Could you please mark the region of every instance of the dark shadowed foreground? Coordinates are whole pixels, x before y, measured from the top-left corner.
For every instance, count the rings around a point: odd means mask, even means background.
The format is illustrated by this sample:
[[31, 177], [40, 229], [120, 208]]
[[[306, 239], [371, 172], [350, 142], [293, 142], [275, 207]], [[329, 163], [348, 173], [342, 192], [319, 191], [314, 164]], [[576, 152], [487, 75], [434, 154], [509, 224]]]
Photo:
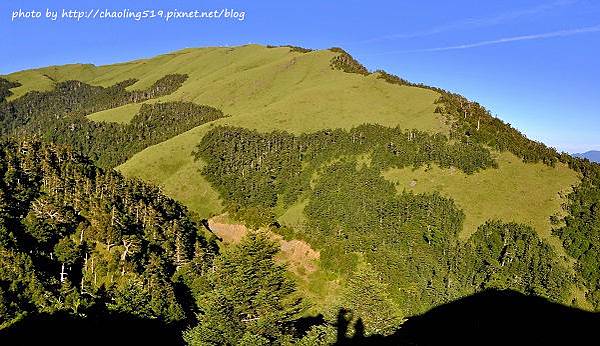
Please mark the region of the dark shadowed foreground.
[[[358, 320], [353, 329], [358, 331], [353, 337], [346, 337], [346, 332], [350, 327], [343, 317], [347, 311], [340, 311], [338, 322], [338, 346], [347, 345], [534, 345], [568, 345], [595, 344], [595, 332], [600, 325], [600, 315], [550, 302], [542, 298], [523, 295], [512, 291], [486, 291], [435, 308], [422, 315], [410, 317], [394, 335], [365, 337], [360, 333], [362, 321]], [[124, 345], [182, 345], [182, 340], [177, 328], [167, 326], [156, 320], [144, 320], [127, 315], [98, 312], [95, 316], [83, 319], [62, 315], [29, 317], [0, 333], [0, 345], [81, 345], [85, 344]]]
[[102, 312], [99, 312], [93, 316], [85, 318], [77, 318], [70, 315], [63, 314], [31, 316], [5, 330], [0, 331], [0, 345], [4, 346], [57, 345], [65, 346], [74, 345], [183, 345], [181, 334], [175, 327], [166, 325], [157, 320], [142, 319], [131, 315]]
[[[338, 345], [510, 345], [569, 345], [598, 344], [596, 332], [600, 326], [600, 315], [550, 302], [543, 298], [524, 295], [513, 291], [496, 291], [490, 290], [461, 299], [435, 308], [421, 315], [409, 318], [394, 335], [386, 337], [378, 336], [364, 337], [359, 334], [349, 338], [343, 337], [344, 331], [348, 326], [343, 324], [343, 318], [339, 319]], [[355, 326], [355, 330], [361, 330], [360, 326]]]

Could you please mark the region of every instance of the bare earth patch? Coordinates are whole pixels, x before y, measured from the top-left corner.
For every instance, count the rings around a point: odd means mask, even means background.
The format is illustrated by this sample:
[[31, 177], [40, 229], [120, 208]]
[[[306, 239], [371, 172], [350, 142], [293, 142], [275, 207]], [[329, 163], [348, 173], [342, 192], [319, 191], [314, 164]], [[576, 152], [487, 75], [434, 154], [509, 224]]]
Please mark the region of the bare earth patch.
[[244, 225], [238, 224], [231, 224], [220, 222], [218, 216], [209, 220], [208, 222], [210, 230], [216, 235], [222, 239], [225, 244], [236, 244], [248, 233], [248, 229]]
[[[267, 230], [258, 230], [266, 233], [271, 239], [280, 245], [280, 253], [277, 258], [281, 262], [286, 264], [291, 272], [304, 279], [308, 279], [308, 275], [313, 273], [318, 269], [316, 262], [320, 257], [320, 253], [316, 251], [307, 243], [303, 241], [295, 239], [291, 240], [285, 240], [282, 236]], [[210, 219], [208, 222], [209, 227], [213, 233], [222, 239], [223, 243], [228, 244], [237, 244], [247, 233], [253, 231], [241, 224], [236, 224], [226, 223], [226, 216], [218, 216]]]

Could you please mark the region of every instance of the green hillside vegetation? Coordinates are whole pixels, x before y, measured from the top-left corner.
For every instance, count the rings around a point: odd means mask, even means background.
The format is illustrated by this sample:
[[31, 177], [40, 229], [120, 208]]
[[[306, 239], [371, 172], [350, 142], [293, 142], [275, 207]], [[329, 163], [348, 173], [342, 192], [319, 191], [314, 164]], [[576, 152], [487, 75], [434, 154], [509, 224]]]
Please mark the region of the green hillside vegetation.
[[192, 211], [205, 219], [223, 212], [222, 200], [218, 193], [200, 172], [206, 165], [201, 161], [195, 161], [192, 154], [199, 140], [212, 126], [208, 123], [207, 126], [199, 126], [187, 132], [156, 145], [148, 148], [135, 155], [117, 169], [125, 175], [131, 177], [135, 177], [159, 186], [168, 195], [182, 202]]
[[[160, 193], [158, 189], [137, 180], [127, 180], [117, 172], [100, 170], [86, 158], [63, 146], [45, 144], [36, 140], [21, 139], [0, 142], [0, 341], [3, 331], [23, 319], [40, 314], [66, 313], [81, 317], [93, 316], [103, 311], [130, 315], [138, 318], [159, 320], [166, 326], [178, 328], [190, 344], [248, 344], [292, 344], [303, 337], [296, 329], [297, 320], [305, 307], [293, 281], [287, 276], [285, 267], [274, 262], [278, 249], [265, 235], [251, 234], [237, 246], [220, 253], [214, 237], [207, 238], [189, 216], [184, 206]], [[170, 344], [180, 344], [176, 338]]]
[[133, 84], [136, 80], [126, 80], [107, 88], [94, 86], [77, 81], [59, 82], [52, 91], [39, 92], [35, 91], [13, 101], [0, 103], [1, 125], [0, 136], [12, 136], [17, 134], [36, 135], [50, 142], [68, 144], [80, 152], [88, 155], [101, 166], [112, 168], [125, 161], [134, 154], [151, 145], [156, 144], [204, 123], [223, 117], [223, 113], [212, 107], [198, 105], [188, 102], [170, 102], [150, 104], [143, 104], [130, 123], [124, 124], [92, 122], [85, 116], [96, 111], [110, 109], [122, 105], [140, 102], [171, 93], [182, 85], [188, 76], [182, 75], [168, 75], [160, 79], [147, 89], [136, 91], [126, 91], [126, 87]]
[[564, 225], [555, 229], [554, 233], [560, 237], [568, 254], [577, 260], [576, 268], [588, 290], [587, 298], [597, 311], [600, 307], [600, 275], [597, 269], [600, 264], [600, 259], [598, 255], [600, 247], [600, 213], [598, 209], [600, 205], [600, 165], [592, 163], [587, 160], [581, 160], [569, 157], [565, 157], [569, 162], [571, 168], [581, 173], [583, 177], [582, 181], [568, 197], [567, 210], [568, 214], [564, 219]]
[[[434, 114], [437, 94], [431, 91], [410, 87], [397, 87], [373, 76], [365, 77], [330, 69], [329, 62], [337, 53], [330, 51], [298, 52], [286, 47], [272, 48], [251, 45], [237, 48], [218, 48], [188, 49], [150, 59], [107, 66], [69, 65], [64, 73], [59, 73], [60, 68], [53, 67], [11, 74], [5, 78], [18, 81], [25, 86], [11, 90], [18, 96], [29, 90], [36, 90], [38, 79], [45, 80], [47, 74], [57, 81], [63, 78], [76, 79], [94, 85], [109, 86], [128, 78], [140, 80], [127, 89], [143, 89], [168, 73], [188, 74], [188, 79], [178, 91], [157, 101], [187, 101], [211, 106], [221, 110], [230, 117], [220, 120], [217, 124], [253, 128], [262, 131], [285, 130], [296, 134], [330, 128], [350, 128], [365, 122], [384, 125], [419, 129], [433, 133], [449, 131], [445, 120]], [[184, 138], [173, 138], [157, 148], [150, 148], [137, 155], [119, 169], [127, 176], [135, 176], [159, 185], [172, 197], [183, 202], [204, 217], [221, 213], [216, 192], [198, 176], [191, 154], [198, 141], [207, 130], [200, 128], [181, 135]], [[93, 120], [123, 122], [133, 118], [138, 109], [136, 105], [127, 105], [116, 109], [90, 115]], [[180, 188], [185, 185], [197, 187], [197, 192]], [[202, 200], [207, 200], [207, 206], [202, 205]], [[162, 162], [170, 162], [165, 168]]]
[[3, 102], [12, 95], [14, 93], [10, 90], [20, 86], [21, 85], [17, 82], [12, 82], [2, 78], [0, 78], [0, 102]]
[[[251, 234], [238, 245], [219, 254], [214, 243], [205, 238], [180, 204], [160, 194], [157, 189], [137, 181], [126, 180], [117, 173], [101, 171], [85, 158], [65, 148], [34, 141], [22, 140], [2, 142], [0, 154], [1, 187], [0, 260], [0, 304], [3, 328], [9, 327], [27, 314], [65, 312], [88, 315], [99, 305], [111, 310], [179, 325], [188, 344], [202, 345], [213, 342], [229, 344], [305, 344], [319, 335], [329, 341], [336, 322], [332, 316], [313, 326], [306, 335], [298, 333], [296, 326], [305, 307], [298, 295], [295, 284], [285, 275], [285, 268], [275, 262], [278, 248], [263, 235]], [[388, 233], [385, 238], [374, 236], [388, 227], [372, 229], [372, 236], [365, 237], [362, 226], [347, 227], [347, 237], [322, 234], [333, 247], [350, 247], [363, 253], [375, 267], [364, 264], [352, 271], [343, 299], [333, 305], [349, 309], [366, 324], [367, 335], [393, 333], [404, 315], [415, 312], [412, 300], [395, 300], [378, 273], [415, 273], [399, 269], [396, 265], [406, 265], [419, 273], [431, 289], [421, 292], [420, 304], [430, 299], [441, 302], [448, 298], [444, 292], [460, 295], [488, 287], [509, 288], [562, 301], [572, 278], [556, 263], [556, 255], [528, 228], [514, 224], [490, 223], [482, 226], [470, 242], [462, 246], [454, 239], [461, 226], [461, 214], [449, 200], [433, 195], [405, 195], [395, 202], [393, 186], [372, 169], [357, 170], [355, 161], [333, 165], [314, 191], [319, 196], [309, 210], [330, 206], [328, 198], [347, 200], [342, 210], [356, 208], [344, 195], [353, 194], [360, 199], [370, 196], [374, 205], [385, 203], [404, 203], [405, 207], [390, 208], [404, 213], [404, 218], [395, 229], [404, 231]], [[400, 255], [394, 262], [372, 259], [392, 254]], [[448, 262], [433, 260], [437, 251], [443, 252]], [[437, 221], [423, 234], [423, 223], [431, 224], [431, 215]], [[348, 213], [341, 213], [332, 220], [340, 224]], [[406, 248], [413, 250], [387, 252], [386, 248]], [[393, 290], [411, 296], [419, 291]], [[347, 184], [339, 180], [340, 168], [344, 172]], [[333, 230], [329, 221], [318, 229]], [[376, 217], [366, 210], [365, 218]], [[337, 194], [342, 186], [347, 194]]]
[[[378, 170], [366, 167], [357, 168], [355, 161], [337, 163], [328, 168], [315, 187], [305, 211], [308, 221], [307, 227], [299, 230], [298, 235], [307, 239], [321, 251], [321, 263], [328, 269], [343, 273], [352, 273], [355, 254], [360, 254], [382, 274], [382, 281], [391, 287], [390, 293], [409, 316], [452, 298], [475, 292], [484, 286], [463, 278], [470, 265], [458, 264], [459, 258], [470, 251], [469, 244], [478, 239], [474, 234], [466, 243], [458, 241], [458, 233], [462, 230], [464, 215], [454, 202], [437, 194], [420, 194], [404, 193], [397, 196], [393, 184], [381, 177]], [[515, 234], [523, 232], [536, 241], [527, 251], [543, 251], [559, 275], [560, 284], [553, 284], [558, 291], [537, 293], [565, 302], [570, 289], [570, 275], [553, 250], [537, 237], [532, 228], [516, 224], [501, 224], [495, 221], [479, 227], [478, 232], [494, 227]], [[501, 287], [528, 292], [529, 288], [519, 285], [520, 279], [513, 278], [515, 282], [508, 280]], [[485, 252], [477, 251], [472, 254], [469, 261], [478, 261]], [[491, 237], [495, 233], [491, 232], [485, 235]], [[521, 268], [520, 271], [537, 270]], [[481, 275], [480, 271], [469, 275]], [[544, 284], [544, 290], [550, 288]]]
[[[72, 65], [18, 72], [0, 79], [0, 133], [5, 139], [0, 165], [0, 261], [20, 264], [0, 270], [0, 314], [8, 326], [27, 313], [86, 310], [95, 305], [176, 325], [189, 345], [327, 344], [335, 335], [340, 319], [353, 326], [343, 334], [389, 335], [397, 331], [402, 321], [437, 306], [488, 289], [509, 289], [564, 304], [600, 309], [600, 167], [530, 140], [475, 102], [439, 88], [415, 84], [382, 71], [370, 72], [340, 47], [318, 52], [291, 46], [279, 47], [250, 45], [236, 48], [188, 49], [150, 59], [106, 66]], [[218, 241], [193, 222], [226, 212], [232, 221], [305, 241], [320, 254], [316, 274], [303, 276], [299, 290], [277, 258], [277, 246], [261, 233], [252, 232], [236, 246], [218, 248]], [[301, 318], [314, 311], [325, 318], [301, 330]], [[93, 256], [99, 268], [90, 275], [86, 260]], [[146, 181], [124, 179], [114, 168], [128, 176]], [[149, 286], [160, 288], [155, 296]]]
[[116, 172], [105, 172], [97, 168], [86, 158], [63, 147], [43, 144], [38, 141], [22, 140], [2, 142], [0, 146], [0, 261], [0, 325], [7, 326], [27, 314], [69, 311], [75, 314], [84, 313], [95, 305], [103, 305], [110, 309], [170, 322], [183, 321], [186, 317], [182, 299], [175, 294], [175, 283], [171, 278], [177, 268], [214, 251], [186, 214], [185, 208], [176, 202], [160, 194], [158, 190], [139, 181], [126, 180]]
[[305, 192], [309, 191], [311, 179], [316, 170], [323, 164], [340, 157], [370, 154], [370, 163], [377, 171], [390, 167], [416, 167], [426, 164], [435, 164], [444, 167], [457, 167], [470, 174], [496, 165], [487, 149], [479, 145], [456, 143], [450, 143], [444, 135], [432, 135], [414, 130], [406, 131], [399, 128], [388, 128], [378, 125], [363, 125], [347, 130], [326, 130], [297, 137], [285, 132], [274, 132], [267, 134], [241, 128], [217, 127], [204, 136], [194, 157], [203, 159], [206, 164], [202, 172], [225, 199], [227, 211], [236, 218], [244, 220], [254, 228], [275, 222], [275, 214], [268, 212], [281, 204], [285, 209], [292, 204]]
[[452, 198], [465, 213], [464, 229], [460, 233], [461, 239], [468, 239], [486, 220], [497, 219], [531, 225], [546, 241], [551, 241], [551, 216], [563, 214], [561, 206], [565, 201], [561, 196], [566, 196], [579, 181], [578, 174], [563, 164], [552, 167], [541, 164], [525, 164], [511, 153], [504, 153], [497, 156], [498, 169], [481, 171], [471, 175], [467, 175], [455, 169], [442, 169], [436, 166], [419, 168], [389, 169], [383, 173], [385, 178], [395, 183], [398, 191], [412, 191], [419, 193], [438, 191], [444, 195]]

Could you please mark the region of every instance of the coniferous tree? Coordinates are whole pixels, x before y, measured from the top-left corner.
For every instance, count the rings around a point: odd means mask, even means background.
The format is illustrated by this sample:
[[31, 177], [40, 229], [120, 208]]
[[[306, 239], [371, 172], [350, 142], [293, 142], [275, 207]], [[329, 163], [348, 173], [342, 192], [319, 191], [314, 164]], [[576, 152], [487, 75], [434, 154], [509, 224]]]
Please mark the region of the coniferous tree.
[[291, 324], [301, 310], [301, 303], [293, 282], [287, 275], [285, 268], [274, 261], [278, 250], [277, 246], [264, 235], [259, 233], [251, 233], [233, 248], [228, 250], [215, 260], [215, 269], [211, 276], [212, 290], [197, 298], [202, 311], [198, 317], [199, 325], [185, 332], [185, 340], [192, 345], [211, 345], [215, 344], [234, 345], [252, 340], [266, 340], [272, 344], [278, 344], [288, 335], [292, 333]]

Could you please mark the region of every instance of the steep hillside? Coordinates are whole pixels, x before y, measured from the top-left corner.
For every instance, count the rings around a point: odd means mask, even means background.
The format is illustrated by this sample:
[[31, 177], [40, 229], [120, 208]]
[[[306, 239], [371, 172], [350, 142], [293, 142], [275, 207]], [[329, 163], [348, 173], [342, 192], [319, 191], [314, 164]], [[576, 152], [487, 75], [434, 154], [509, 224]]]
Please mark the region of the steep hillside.
[[[331, 69], [329, 64], [333, 51], [277, 54], [277, 62], [269, 62], [249, 70], [238, 70], [228, 67], [199, 78], [207, 83], [204, 87], [188, 83], [168, 98], [180, 97], [220, 108], [232, 116], [196, 128], [160, 144], [146, 149], [118, 168], [125, 175], [138, 177], [160, 185], [166, 193], [183, 202], [205, 218], [222, 212], [222, 203], [218, 194], [199, 172], [206, 165], [202, 159], [194, 161], [191, 155], [200, 139], [213, 127], [219, 125], [253, 128], [263, 132], [283, 130], [298, 134], [331, 128], [348, 128], [365, 123], [424, 130], [430, 133], [450, 133], [446, 118], [434, 113], [437, 106], [434, 102], [440, 96], [438, 91], [389, 83], [377, 73], [366, 76]], [[546, 167], [546, 175], [556, 182], [548, 186], [541, 184], [544, 178], [530, 165], [521, 165], [511, 171], [510, 167], [503, 167], [493, 173], [499, 180], [507, 181], [506, 189], [510, 188], [511, 178], [537, 191], [540, 183], [546, 192], [544, 196], [522, 194], [524, 205], [545, 205], [544, 207], [519, 210], [518, 221], [526, 221], [549, 236], [549, 217], [560, 212], [560, 192], [567, 192], [577, 181], [576, 173], [560, 168]], [[510, 198], [495, 198], [475, 188], [469, 198], [478, 203], [478, 197], [489, 196], [497, 206], [484, 203], [479, 218], [467, 213], [466, 235], [470, 234], [490, 216], [505, 216], [514, 207]], [[137, 105], [129, 105], [91, 115], [92, 119], [125, 121]], [[272, 57], [272, 50], [280, 51], [288, 48], [268, 48], [253, 46], [234, 49]], [[239, 52], [235, 57], [236, 65], [242, 65], [246, 55]], [[237, 101], [232, 104], [221, 100], [222, 95]], [[514, 172], [524, 175], [520, 181], [515, 177]], [[226, 51], [211, 52], [228, 57]], [[202, 55], [198, 60], [210, 59]], [[442, 191], [439, 187], [428, 191]], [[512, 157], [515, 164], [520, 158]], [[497, 210], [507, 210], [503, 215]], [[191, 191], [187, 186], [195, 186]]]
[[[215, 124], [241, 126], [266, 131], [281, 129], [297, 133], [329, 128], [347, 128], [367, 122], [437, 132], [449, 132], [444, 120], [434, 114], [434, 102], [438, 96], [435, 92], [416, 88], [395, 86], [373, 76], [365, 77], [331, 69], [329, 63], [336, 53], [329, 51], [318, 51], [306, 53], [295, 52], [286, 47], [273, 48], [252, 45], [236, 48], [216, 48], [188, 49], [150, 59], [108, 66], [72, 65], [19, 72], [6, 76], [10, 80], [18, 80], [23, 86], [13, 89], [13, 99], [31, 90], [49, 90], [55, 82], [76, 79], [94, 85], [109, 86], [128, 78], [140, 79], [130, 89], [144, 89], [166, 74], [180, 73], [189, 75], [188, 80], [176, 93], [150, 101], [187, 101], [213, 106], [232, 116]], [[160, 185], [167, 194], [181, 201], [204, 218], [221, 212], [217, 195], [198, 173], [198, 165], [193, 162], [191, 152], [208, 127], [200, 127], [137, 155], [118, 169], [128, 176], [135, 176]], [[124, 122], [130, 121], [139, 109], [140, 104], [129, 104], [89, 115], [92, 120]], [[192, 191], [184, 186], [196, 186]]]
[[499, 170], [487, 170], [471, 175], [467, 175], [455, 169], [442, 169], [435, 167], [428, 169], [391, 169], [383, 173], [384, 177], [396, 183], [398, 191], [409, 190], [419, 193], [438, 191], [454, 199], [466, 215], [464, 227], [460, 238], [467, 239], [481, 224], [490, 219], [498, 219], [528, 224], [536, 229], [548, 240], [552, 240], [550, 216], [559, 211], [566, 195], [571, 191], [571, 186], [577, 185], [579, 181], [578, 174], [563, 164], [552, 167], [541, 164], [525, 164], [511, 153], [503, 153], [498, 156]]
[[[214, 264], [227, 277], [207, 273], [211, 293], [195, 281], [187, 282], [204, 314], [198, 316], [198, 325], [185, 333], [186, 340], [201, 340], [212, 332], [233, 344], [255, 332], [251, 310], [224, 334], [211, 329], [223, 315], [248, 307], [230, 289], [247, 290], [249, 300], [256, 291], [232, 276], [249, 275], [248, 280], [263, 286], [262, 276], [236, 267], [245, 266], [274, 275], [284, 296], [294, 296], [296, 290], [283, 278], [276, 247], [250, 230], [262, 230], [280, 245], [309, 309], [287, 301], [272, 302], [264, 321], [280, 318], [293, 323], [291, 315], [279, 316], [275, 305], [290, 313], [323, 313], [326, 322], [314, 337], [330, 337], [336, 310], [352, 309], [351, 323], [364, 323], [366, 335], [391, 335], [405, 317], [420, 315], [433, 307], [489, 289], [507, 289], [589, 309], [600, 309], [599, 229], [600, 167], [530, 140], [477, 103], [442, 89], [414, 84], [382, 71], [370, 72], [339, 47], [315, 52], [297, 47], [250, 46], [188, 49], [148, 59], [106, 66], [68, 65], [19, 72], [0, 78], [0, 134], [4, 137], [31, 136], [68, 146], [89, 156], [97, 165], [159, 186], [161, 192], [185, 205], [197, 221], [227, 244], [240, 244]], [[263, 330], [266, 340], [280, 340], [291, 330], [272, 321], [279, 328]], [[309, 266], [299, 265], [285, 256], [310, 257]], [[289, 251], [288, 244], [301, 244], [302, 255]], [[247, 259], [259, 255], [251, 266]], [[244, 229], [239, 235], [226, 232]]]

